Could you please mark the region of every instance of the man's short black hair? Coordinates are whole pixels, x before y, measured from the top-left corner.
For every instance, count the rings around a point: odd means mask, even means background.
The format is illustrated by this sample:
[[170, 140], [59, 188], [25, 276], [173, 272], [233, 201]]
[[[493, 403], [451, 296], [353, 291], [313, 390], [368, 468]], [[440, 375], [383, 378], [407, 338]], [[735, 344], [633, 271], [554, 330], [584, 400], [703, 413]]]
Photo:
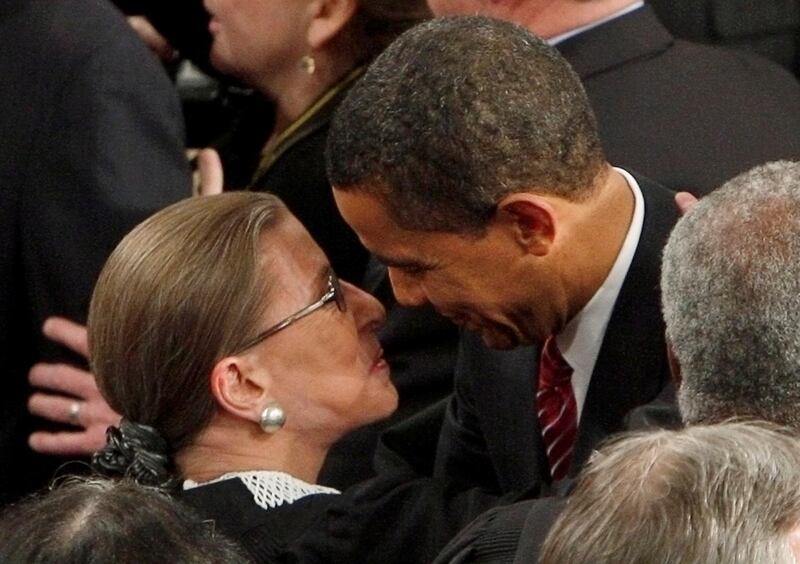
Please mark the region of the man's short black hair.
[[588, 196], [605, 161], [596, 130], [595, 119], [577, 75], [556, 51], [524, 29], [513, 24], [480, 17], [455, 17], [434, 19], [407, 31], [380, 56], [353, 88], [334, 116], [328, 140], [327, 163], [329, 178], [336, 189], [366, 191], [382, 200], [397, 224], [408, 229], [463, 232], [481, 231], [493, 214], [501, 197], [516, 191], [536, 191], [578, 200]]

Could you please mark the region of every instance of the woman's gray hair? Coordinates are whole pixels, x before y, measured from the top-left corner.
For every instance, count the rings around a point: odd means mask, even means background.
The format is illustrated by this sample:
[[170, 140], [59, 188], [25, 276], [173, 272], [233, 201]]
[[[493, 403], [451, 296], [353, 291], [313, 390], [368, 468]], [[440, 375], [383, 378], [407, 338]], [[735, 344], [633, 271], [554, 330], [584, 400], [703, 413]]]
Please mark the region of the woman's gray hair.
[[749, 564], [755, 563], [794, 564], [795, 560], [788, 539], [788, 533], [800, 523], [800, 444], [793, 430], [759, 422], [730, 422], [718, 425], [690, 427], [679, 431], [659, 431], [623, 436], [594, 454], [544, 543], [540, 563], [545, 564], [612, 564], [671, 564], [704, 563]]
[[667, 335], [681, 368], [682, 382], [679, 398], [683, 418], [687, 423], [712, 422], [735, 416], [760, 418], [800, 429], [800, 163], [781, 161], [760, 166], [733, 179], [701, 200], [676, 226], [664, 251], [661, 287]]
[[0, 516], [0, 562], [9, 563], [44, 564], [54, 563], [87, 564], [103, 562], [138, 563], [174, 562], [184, 564], [243, 564], [249, 561], [236, 546], [213, 529], [213, 522], [205, 521], [191, 510], [156, 489], [143, 487], [130, 481], [115, 481], [104, 479], [71, 477], [62, 480], [51, 491], [34, 496], [6, 509]]

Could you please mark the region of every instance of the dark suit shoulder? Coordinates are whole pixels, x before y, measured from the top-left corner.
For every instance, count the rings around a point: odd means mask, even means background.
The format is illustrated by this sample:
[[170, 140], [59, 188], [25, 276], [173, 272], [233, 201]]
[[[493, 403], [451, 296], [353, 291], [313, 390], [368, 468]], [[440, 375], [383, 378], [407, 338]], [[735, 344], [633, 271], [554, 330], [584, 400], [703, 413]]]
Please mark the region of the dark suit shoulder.
[[670, 188], [705, 194], [737, 174], [766, 161], [800, 157], [800, 85], [788, 72], [771, 62], [754, 55], [674, 39], [658, 20], [649, 7], [644, 7], [572, 38], [557, 46], [581, 77], [597, 119], [601, 141], [611, 163], [648, 175]]
[[[26, 49], [29, 56], [27, 62], [32, 68], [39, 63], [47, 63], [51, 70], [63, 73], [65, 65], [73, 72], [79, 71], [82, 60], [99, 50], [115, 45], [125, 45], [131, 55], [136, 55], [136, 60], [121, 60], [119, 64], [138, 64], [142, 58], [156, 63], [156, 59], [129, 25], [122, 14], [109, 2], [101, 0], [61, 0], [55, 3], [44, 0], [29, 0], [26, 5], [15, 14], [15, 26], [8, 29], [9, 34], [17, 35], [17, 40], [6, 44], [7, 49]], [[38, 53], [46, 53], [48, 59], [42, 61], [35, 58]]]
[[490, 349], [477, 334], [462, 330], [455, 375], [455, 390], [449, 404], [440, 436], [437, 457], [436, 474], [463, 482], [467, 486], [478, 486], [504, 492], [523, 490], [533, 483], [545, 479], [534, 412], [534, 386], [538, 355], [538, 348], [534, 346], [523, 346], [504, 351]]
[[190, 177], [184, 153], [182, 121], [177, 96], [162, 68], [120, 14], [104, 0], [27, 0], [0, 7], [0, 32], [4, 46], [0, 51], [0, 100], [3, 104], [0, 120], [0, 215], [5, 229], [0, 236], [0, 280], [4, 280], [0, 311], [0, 357], [6, 368], [9, 387], [0, 404], [0, 457], [17, 463], [0, 466], [0, 498], [12, 491], [14, 496], [45, 484], [59, 459], [34, 455], [25, 442], [35, 423], [25, 412], [25, 402], [31, 391], [26, 378], [29, 366], [36, 361], [65, 360], [66, 351], [44, 339], [39, 329], [46, 316], [59, 315], [84, 322], [93, 285], [105, 259], [123, 235], [158, 208], [190, 195]]

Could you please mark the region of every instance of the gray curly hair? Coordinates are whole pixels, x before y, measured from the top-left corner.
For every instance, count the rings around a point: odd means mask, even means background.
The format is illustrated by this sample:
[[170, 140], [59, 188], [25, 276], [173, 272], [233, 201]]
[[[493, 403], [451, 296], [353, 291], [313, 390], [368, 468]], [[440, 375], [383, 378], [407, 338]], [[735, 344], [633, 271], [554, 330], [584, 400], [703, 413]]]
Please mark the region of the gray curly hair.
[[679, 399], [682, 416], [687, 423], [718, 421], [733, 416], [760, 418], [800, 429], [800, 163], [781, 161], [757, 167], [731, 180], [702, 200], [677, 224], [664, 251], [661, 282], [663, 309], [669, 339], [680, 366], [683, 379]]
[[620, 437], [594, 454], [581, 474], [564, 510], [552, 527], [542, 549], [540, 564], [610, 564], [615, 563], [648, 564], [656, 562], [666, 564], [711, 563], [742, 564], [758, 563], [787, 564], [795, 562], [788, 538], [800, 519], [800, 445], [794, 430], [760, 422], [727, 422], [719, 425], [688, 427], [682, 430], [646, 432]]

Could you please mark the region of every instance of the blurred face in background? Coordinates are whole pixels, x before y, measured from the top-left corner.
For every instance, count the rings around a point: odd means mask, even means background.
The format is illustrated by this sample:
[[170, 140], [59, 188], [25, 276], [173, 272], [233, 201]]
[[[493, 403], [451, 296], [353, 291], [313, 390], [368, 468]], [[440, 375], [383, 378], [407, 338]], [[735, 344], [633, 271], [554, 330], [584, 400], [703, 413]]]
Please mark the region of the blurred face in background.
[[205, 0], [204, 4], [211, 16], [209, 27], [213, 40], [210, 55], [212, 64], [223, 73], [237, 77], [251, 85], [261, 81], [265, 75], [277, 80], [288, 71], [296, 71], [300, 60], [307, 51], [306, 34], [312, 16], [310, 0]]

